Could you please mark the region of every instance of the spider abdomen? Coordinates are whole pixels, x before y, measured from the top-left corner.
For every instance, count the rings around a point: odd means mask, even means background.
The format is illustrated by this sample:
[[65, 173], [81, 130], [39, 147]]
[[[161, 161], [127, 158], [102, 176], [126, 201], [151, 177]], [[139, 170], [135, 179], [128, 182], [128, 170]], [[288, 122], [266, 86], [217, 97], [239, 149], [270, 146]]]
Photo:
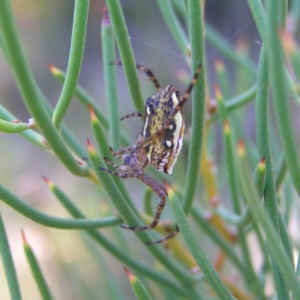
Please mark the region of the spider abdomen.
[[182, 147], [183, 136], [185, 127], [182, 110], [178, 110], [171, 122], [169, 120], [170, 113], [175, 109], [179, 102], [179, 94], [178, 89], [170, 85], [146, 100], [145, 124], [141, 134], [146, 138], [153, 135], [165, 125], [169, 121], [169, 126], [146, 147], [147, 156], [150, 164], [159, 171], [164, 172], [168, 174], [172, 174], [172, 171]]

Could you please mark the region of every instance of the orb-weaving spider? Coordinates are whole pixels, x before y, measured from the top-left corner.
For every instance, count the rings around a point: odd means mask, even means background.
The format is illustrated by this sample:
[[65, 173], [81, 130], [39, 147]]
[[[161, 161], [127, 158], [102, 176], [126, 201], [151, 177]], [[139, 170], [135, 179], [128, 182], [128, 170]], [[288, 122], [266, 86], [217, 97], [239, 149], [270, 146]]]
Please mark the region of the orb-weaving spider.
[[[131, 113], [121, 118], [120, 121], [136, 116], [146, 119], [143, 128], [134, 145], [115, 151], [111, 147], [110, 150], [113, 156], [124, 159], [124, 166], [119, 166], [105, 158], [106, 163], [120, 171], [120, 172], [113, 171], [109, 169], [101, 167], [101, 170], [124, 179], [135, 177], [141, 180], [153, 190], [158, 195], [161, 200], [157, 208], [154, 219], [150, 225], [139, 227], [130, 227], [123, 225], [120, 226], [126, 229], [140, 231], [155, 228], [159, 221], [161, 213], [165, 205], [168, 194], [164, 185], [156, 180], [148, 176], [144, 172], [145, 168], [150, 164], [159, 171], [171, 174], [182, 147], [183, 136], [185, 127], [184, 118], [182, 109], [189, 96], [201, 70], [201, 65], [199, 65], [188, 88], [182, 98], [179, 97], [179, 90], [175, 87], [170, 85], [162, 89], [159, 84], [153, 73], [146, 67], [137, 65], [137, 69], [143, 71], [150, 79], [158, 91], [157, 93], [147, 99], [145, 110], [145, 114], [138, 112]], [[177, 226], [175, 231], [166, 237], [158, 241], [147, 243], [152, 244], [160, 243], [172, 237], [180, 231]], [[113, 64], [122, 65], [118, 62]]]

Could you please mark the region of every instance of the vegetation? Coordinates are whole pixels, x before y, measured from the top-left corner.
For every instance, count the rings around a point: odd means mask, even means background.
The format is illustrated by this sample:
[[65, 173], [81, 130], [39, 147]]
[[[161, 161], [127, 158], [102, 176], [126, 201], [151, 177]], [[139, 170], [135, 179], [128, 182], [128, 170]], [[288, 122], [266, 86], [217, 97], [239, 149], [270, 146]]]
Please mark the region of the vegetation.
[[[300, 194], [300, 164], [291, 106], [298, 110], [299, 100], [300, 63], [299, 48], [295, 40], [300, 28], [300, 1], [268, 0], [248, 0], [248, 5], [261, 40], [258, 63], [252, 59], [248, 45], [234, 46], [205, 21], [205, 1], [157, 0], [157, 6], [192, 76], [200, 62], [203, 67], [189, 99], [191, 103], [191, 127], [186, 130], [183, 153], [179, 158], [173, 175], [169, 176], [157, 172], [150, 167], [147, 172], [162, 183], [165, 179], [168, 194], [169, 222], [164, 214], [156, 230], [126, 231], [118, 226], [123, 223], [136, 228], [152, 222], [157, 204], [156, 194], [144, 185], [143, 209], [134, 201], [138, 199], [138, 189], [129, 189], [126, 181], [101, 171], [99, 167], [106, 167], [104, 157], [112, 158], [109, 148], [118, 149], [134, 144], [135, 136], [120, 124], [120, 102], [118, 96], [117, 66], [110, 64], [120, 57], [133, 108], [143, 113], [145, 104], [128, 30], [120, 1], [106, 0], [101, 27], [103, 73], [107, 111], [78, 83], [84, 53], [90, 0], [75, 0], [71, 42], [68, 65], [65, 72], [48, 63], [51, 74], [63, 85], [60, 96], [54, 108], [38, 85], [24, 53], [10, 1], [0, 0], [0, 46], [27, 109], [32, 119], [27, 123], [20, 122], [8, 109], [0, 104], [0, 134], [17, 134], [31, 144], [56, 157], [69, 173], [83, 179], [88, 179], [87, 189], [91, 189], [97, 209], [91, 212], [85, 208], [85, 204], [68, 195], [69, 191], [44, 175], [44, 180], [59, 203], [71, 217], [59, 217], [60, 210], [43, 213], [43, 207], [36, 208], [19, 197], [18, 193], [0, 184], [0, 200], [19, 214], [43, 226], [59, 229], [63, 232], [75, 231], [80, 238], [78, 249], [73, 246], [72, 255], [77, 260], [76, 265], [63, 263], [62, 256], [50, 255], [50, 262], [59, 261], [55, 275], [42, 265], [24, 227], [21, 234], [26, 258], [38, 290], [42, 299], [163, 299], [300, 299], [300, 286], [298, 280], [300, 273], [299, 237], [293, 235], [291, 228], [297, 224], [300, 214], [297, 194]], [[6, 213], [0, 214], [0, 251], [11, 300], [22, 299], [23, 283], [10, 245], [12, 237], [6, 227]], [[80, 113], [90, 112], [92, 137], [82, 144], [73, 129], [66, 126], [65, 120], [74, 96], [82, 106]], [[215, 61], [213, 82], [206, 72], [209, 68], [205, 55], [205, 41], [218, 49], [223, 58]], [[255, 108], [256, 141], [245, 132], [250, 101]], [[145, 245], [166, 235], [178, 225], [181, 233], [163, 244]], [[184, 84], [191, 82], [182, 72], [180, 78]], [[68, 285], [76, 285], [76, 291], [71, 296]], [[79, 255], [81, 245], [87, 246], [83, 256]], [[129, 281], [124, 284], [121, 279], [127, 274]], [[130, 184], [142, 186], [136, 178]], [[222, 127], [221, 142], [217, 133]], [[227, 64], [235, 70], [230, 74]], [[73, 122], [80, 117], [72, 114]], [[21, 230], [17, 222], [13, 229]], [[230, 84], [233, 77], [236, 84]]]

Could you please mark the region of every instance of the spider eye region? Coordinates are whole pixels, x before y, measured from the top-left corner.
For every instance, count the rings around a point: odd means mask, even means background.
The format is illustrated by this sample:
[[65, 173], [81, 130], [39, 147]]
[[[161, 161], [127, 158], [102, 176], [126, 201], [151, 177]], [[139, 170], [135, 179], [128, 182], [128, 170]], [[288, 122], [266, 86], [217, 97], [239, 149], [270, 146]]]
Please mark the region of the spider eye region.
[[[182, 147], [183, 136], [185, 127], [182, 109], [178, 109], [178, 104], [180, 104], [179, 92], [176, 87], [169, 85], [151, 97], [149, 97], [146, 103], [145, 116], [145, 123], [141, 134], [146, 138], [152, 136], [164, 127], [166, 123], [170, 123], [163, 131], [163, 133], [155, 137], [152, 142], [148, 145], [146, 150], [149, 163], [159, 171], [164, 172], [168, 174], [172, 174], [172, 171]], [[173, 113], [173, 117], [169, 115]]]

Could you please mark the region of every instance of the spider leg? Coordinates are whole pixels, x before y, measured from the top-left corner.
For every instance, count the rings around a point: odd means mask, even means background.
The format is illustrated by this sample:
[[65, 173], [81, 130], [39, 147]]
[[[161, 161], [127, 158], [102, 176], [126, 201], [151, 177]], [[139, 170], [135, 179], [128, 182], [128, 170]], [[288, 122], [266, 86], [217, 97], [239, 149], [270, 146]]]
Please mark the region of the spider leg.
[[113, 175], [117, 176], [124, 179], [129, 178], [136, 177], [136, 175], [132, 173], [122, 173], [111, 170], [107, 168], [100, 167], [101, 170], [110, 174]]
[[112, 155], [119, 158], [123, 158], [122, 156], [127, 153], [131, 152], [133, 148], [133, 146], [128, 146], [130, 147], [123, 148], [119, 150], [115, 151], [110, 147], [109, 149]]
[[137, 64], [136, 66], [138, 70], [139, 70], [145, 73], [157, 89], [158, 90], [162, 89], [161, 88], [155, 76], [152, 71], [148, 68], [144, 66], [139, 65]]
[[158, 244], [164, 242], [169, 239], [177, 235], [180, 231], [177, 225], [176, 224], [176, 228], [173, 232], [161, 239], [156, 241], [148, 242], [145, 244], [149, 245], [153, 245]]
[[145, 118], [144, 114], [143, 114], [139, 112], [134, 112], [130, 114], [128, 114], [126, 115], [121, 118], [120, 117], [120, 121], [122, 121], [129, 118], [137, 116], [143, 118]]
[[[136, 68], [141, 71], [145, 73], [157, 89], [160, 90], [161, 88], [156, 78], [150, 69], [146, 67], [136, 64]], [[109, 64], [116, 65], [122, 65], [122, 62], [120, 61], [116, 61]]]
[[120, 166], [110, 161], [108, 158], [104, 157], [105, 162], [109, 165], [121, 171], [127, 172], [125, 171], [130, 171], [130, 167], [126, 166]]
[[152, 178], [144, 174], [143, 174], [138, 177], [138, 178], [148, 185], [159, 197], [161, 200], [157, 207], [157, 208], [154, 219], [153, 219], [152, 223], [146, 226], [138, 227], [132, 227], [124, 225], [120, 225], [122, 228], [135, 231], [140, 231], [145, 230], [152, 229], [156, 227], [160, 219], [160, 216], [165, 206], [167, 194], [167, 192], [164, 186], [164, 185]]
[[165, 127], [168, 127], [170, 123], [173, 119], [177, 112], [182, 109], [183, 106], [187, 100], [193, 88], [197, 81], [197, 79], [201, 71], [201, 64], [199, 64], [193, 77], [191, 82], [183, 96], [179, 101], [178, 105], [174, 108], [172, 112], [169, 114], [167, 123], [166, 123]]

